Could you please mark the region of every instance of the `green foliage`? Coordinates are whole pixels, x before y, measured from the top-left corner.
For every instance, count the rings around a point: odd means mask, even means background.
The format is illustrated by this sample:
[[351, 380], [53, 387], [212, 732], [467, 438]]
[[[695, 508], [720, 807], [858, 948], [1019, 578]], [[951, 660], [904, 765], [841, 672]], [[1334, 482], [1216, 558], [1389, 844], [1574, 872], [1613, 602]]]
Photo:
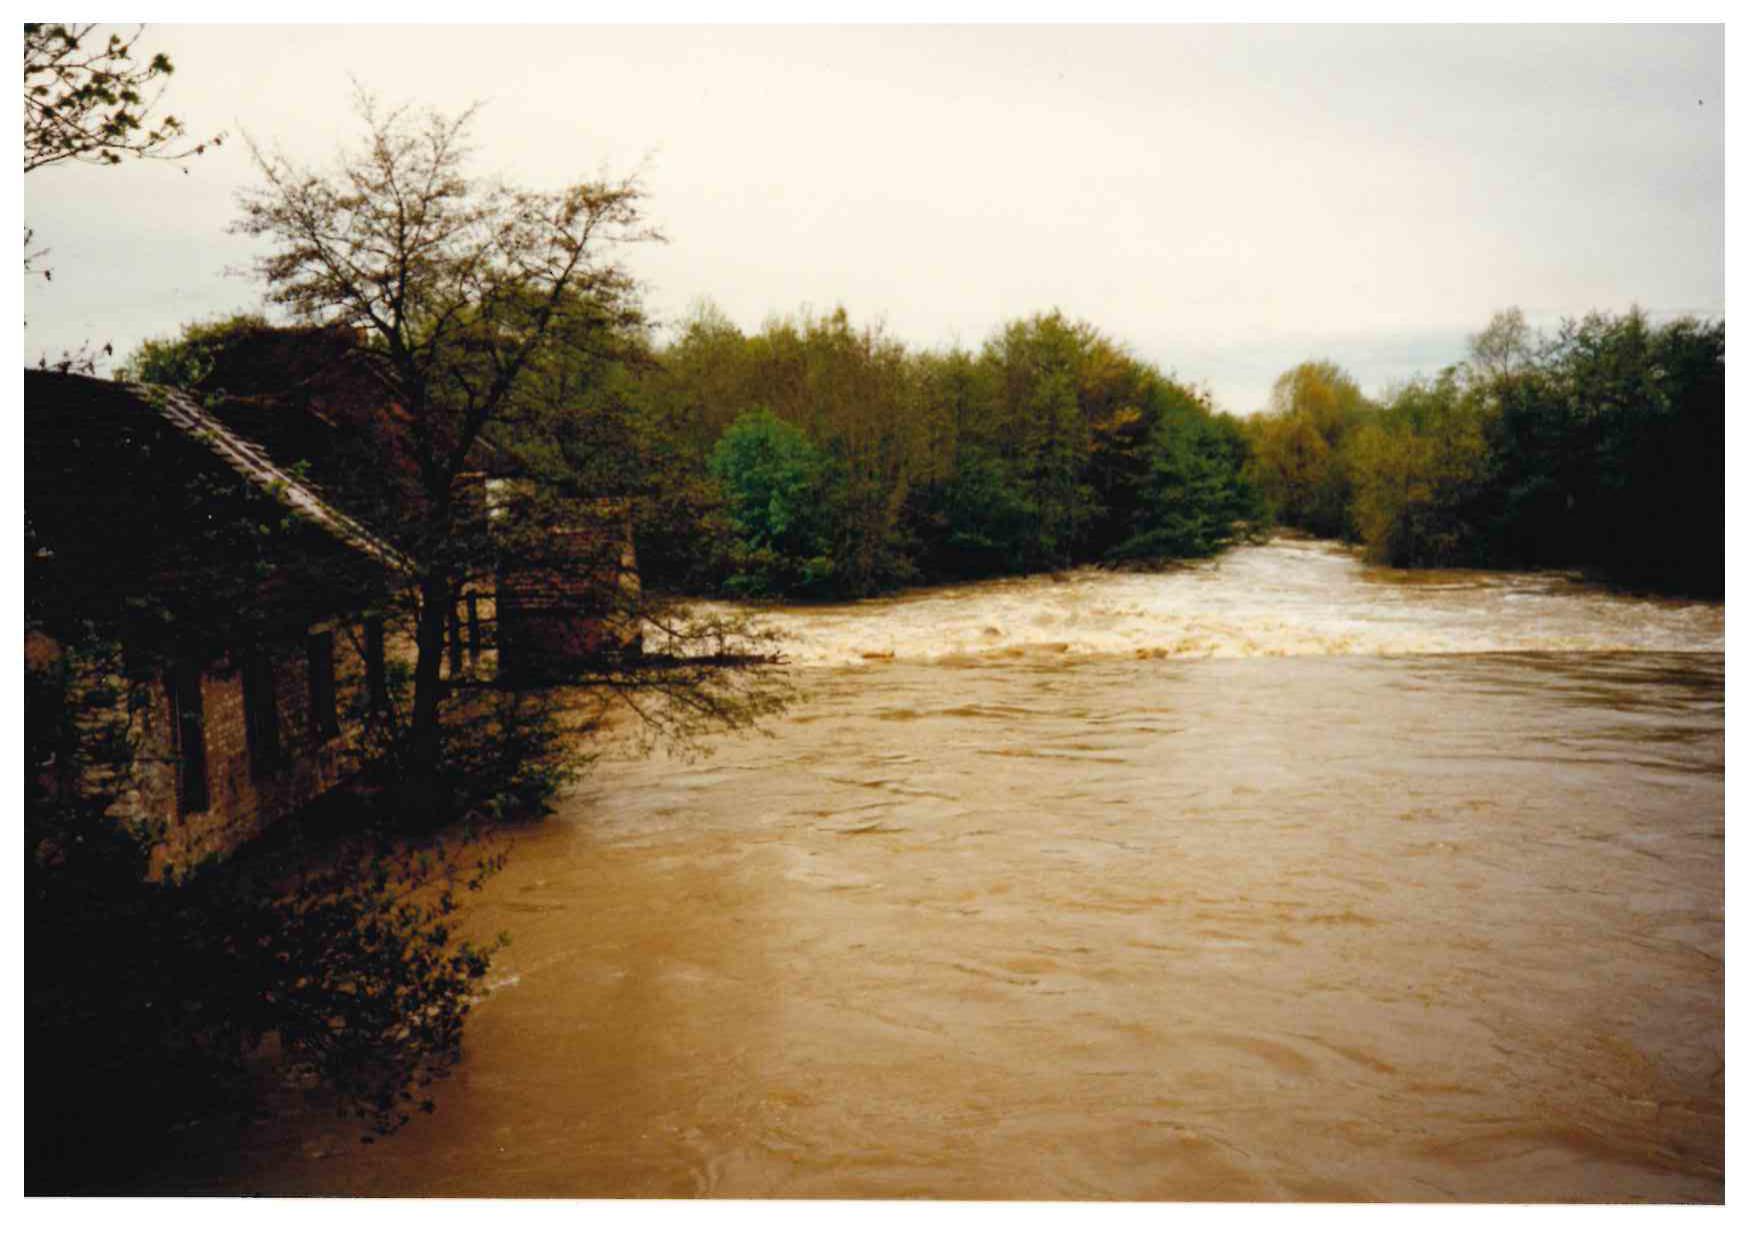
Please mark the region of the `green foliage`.
[[[116, 32], [102, 38], [92, 24], [24, 23], [24, 172], [66, 161], [113, 165], [127, 157], [176, 159], [204, 152], [207, 143], [179, 149], [175, 144], [185, 136], [185, 125], [173, 115], [152, 116], [162, 89], [174, 69], [170, 57], [160, 52], [142, 64], [133, 55], [141, 28], [126, 36]], [[223, 134], [209, 140], [214, 146], [223, 142]]]
[[943, 575], [960, 579], [1023, 572], [1029, 541], [1038, 524], [1037, 512], [1025, 495], [1020, 481], [1000, 455], [971, 441], [961, 444], [951, 474], [920, 496], [924, 510], [918, 521], [933, 553], [931, 559]]
[[1586, 569], [1625, 584], [1717, 597], [1723, 590], [1724, 324], [1681, 318], [1656, 328], [1636, 309], [1624, 315], [1591, 314], [1538, 339], [1517, 311], [1505, 311], [1472, 338], [1469, 362], [1403, 387], [1374, 407], [1329, 363], [1312, 363], [1287, 373], [1277, 385], [1273, 415], [1251, 422], [1252, 474], [1282, 519], [1316, 532], [1361, 540], [1372, 558], [1397, 565], [1559, 566]]
[[1483, 383], [1486, 396], [1497, 411], [1489, 436], [1491, 471], [1486, 484], [1494, 512], [1486, 524], [1486, 556], [1495, 562], [1568, 564], [1585, 567], [1629, 583], [1713, 595], [1723, 594], [1724, 324], [1683, 318], [1655, 328], [1636, 310], [1621, 316], [1590, 315], [1564, 324], [1520, 370]]
[[1282, 375], [1274, 386], [1269, 414], [1253, 420], [1250, 427], [1252, 456], [1251, 477], [1279, 521], [1325, 537], [1351, 538], [1354, 533], [1350, 512], [1353, 496], [1351, 449], [1354, 433], [1375, 419], [1375, 410], [1349, 375], [1331, 361], [1306, 362]]
[[1040, 377], [1025, 398], [1021, 410], [1023, 433], [1021, 456], [1035, 523], [1033, 538], [1035, 558], [1048, 568], [1064, 567], [1073, 561], [1081, 531], [1097, 508], [1092, 488], [1081, 480], [1090, 454], [1090, 437], [1080, 415], [1073, 373], [1054, 367]]
[[1240, 537], [1266, 527], [1266, 511], [1261, 494], [1246, 475], [1248, 444], [1235, 419], [1211, 416], [1199, 409], [1178, 407], [1156, 424], [1149, 443], [1149, 467], [1138, 507], [1135, 534], [1107, 552], [1105, 558], [1113, 561], [1190, 559], [1215, 554]]
[[218, 356], [227, 343], [240, 335], [267, 330], [267, 322], [258, 315], [238, 314], [185, 325], [176, 337], [147, 339], [115, 371], [116, 380], [195, 390], [202, 389], [213, 375]]
[[[643, 474], [656, 501], [650, 512], [684, 512], [685, 525], [642, 517], [638, 544], [658, 547], [649, 579], [732, 593], [857, 597], [909, 583], [1049, 569], [1102, 558], [1152, 525], [1173, 527], [1146, 556], [1209, 554], [1261, 517], [1254, 488], [1241, 474], [1247, 448], [1229, 424], [1222, 431], [1202, 398], [1116, 346], [1091, 327], [1053, 312], [1006, 324], [979, 351], [909, 352], [876, 328], [855, 329], [845, 312], [774, 321], [747, 337], [707, 306], [694, 315], [639, 383], [635, 437], [662, 446], [660, 469]], [[735, 532], [733, 562], [710, 562], [712, 516]], [[767, 411], [757, 434], [740, 417], [748, 409]], [[1205, 467], [1210, 477], [1193, 485], [1187, 479]]]
[[724, 433], [710, 457], [709, 471], [723, 488], [737, 541], [737, 571], [723, 585], [733, 593], [750, 595], [809, 593], [822, 589], [833, 575], [829, 547], [822, 523], [822, 494], [826, 481], [826, 462], [805, 432], [762, 408], [743, 413]]
[[1486, 439], [1491, 413], [1477, 390], [1463, 385], [1455, 368], [1444, 371], [1435, 383], [1417, 382], [1404, 386], [1386, 406], [1381, 423], [1360, 428], [1350, 448], [1355, 483], [1350, 524], [1373, 558], [1398, 565], [1456, 565], [1473, 556], [1480, 534], [1476, 520], [1488, 464]]

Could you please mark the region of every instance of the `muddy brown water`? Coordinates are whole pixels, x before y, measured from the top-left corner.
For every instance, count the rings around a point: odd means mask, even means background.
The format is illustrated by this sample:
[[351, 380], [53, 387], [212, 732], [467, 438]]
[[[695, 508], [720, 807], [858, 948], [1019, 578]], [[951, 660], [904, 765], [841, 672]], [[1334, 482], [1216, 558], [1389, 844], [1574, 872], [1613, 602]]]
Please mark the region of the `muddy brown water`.
[[372, 1146], [323, 1114], [293, 1115], [256, 1130], [218, 1166], [189, 1165], [171, 1179], [184, 1191], [364, 1195], [1721, 1201], [1723, 1193], [1723, 607], [1626, 597], [1552, 574], [1378, 573], [1330, 544], [1282, 540], [1169, 575], [1091, 573], [945, 589], [840, 608], [781, 611], [809, 700], [765, 735], [728, 736], [704, 760], [610, 757], [552, 819], [518, 830], [510, 866], [470, 909], [476, 934], [511, 933], [469, 1027], [465, 1062], [439, 1090], [437, 1113]]

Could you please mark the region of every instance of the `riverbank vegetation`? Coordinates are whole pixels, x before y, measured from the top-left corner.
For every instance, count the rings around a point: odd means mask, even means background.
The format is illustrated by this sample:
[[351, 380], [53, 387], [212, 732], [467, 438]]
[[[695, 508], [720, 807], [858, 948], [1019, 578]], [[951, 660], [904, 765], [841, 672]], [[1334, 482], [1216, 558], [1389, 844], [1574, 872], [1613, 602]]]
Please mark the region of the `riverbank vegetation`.
[[1279, 520], [1317, 534], [1362, 543], [1371, 559], [1396, 566], [1555, 567], [1581, 569], [1625, 586], [1709, 597], [1723, 596], [1724, 324], [1685, 317], [1656, 325], [1637, 309], [1618, 315], [1595, 313], [1537, 335], [1517, 311], [1503, 312], [1472, 339], [1469, 359], [1368, 400], [1345, 372], [1328, 361], [1303, 364], [1277, 380], [1269, 410], [1248, 423], [1252, 475]]
[[1117, 345], [1093, 326], [1050, 311], [1007, 323], [978, 349], [910, 350], [879, 326], [855, 325], [845, 310], [777, 318], [749, 335], [707, 306], [693, 314], [626, 384], [627, 479], [641, 497], [636, 535], [646, 579], [678, 589], [746, 597], [849, 598], [917, 584], [1056, 569], [1092, 562], [1151, 562], [1208, 555], [1261, 527], [1266, 517], [1257, 488], [1245, 476], [1249, 446], [1237, 419], [1215, 412], [1208, 398]]

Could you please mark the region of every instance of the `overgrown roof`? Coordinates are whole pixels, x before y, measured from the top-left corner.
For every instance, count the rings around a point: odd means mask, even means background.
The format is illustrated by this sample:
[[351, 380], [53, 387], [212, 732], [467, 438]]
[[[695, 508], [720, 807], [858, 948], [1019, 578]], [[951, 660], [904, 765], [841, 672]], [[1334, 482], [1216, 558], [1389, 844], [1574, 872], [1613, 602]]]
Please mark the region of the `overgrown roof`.
[[40, 371], [25, 371], [27, 617], [53, 631], [95, 623], [142, 647], [234, 647], [256, 638], [297, 631], [318, 617], [365, 607], [417, 570], [413, 562], [293, 470], [216, 418], [185, 392]]
[[177, 389], [130, 383], [125, 389], [139, 397], [142, 404], [211, 450], [215, 456], [293, 511], [327, 531], [330, 535], [397, 572], [410, 575], [418, 571], [411, 560], [324, 498], [313, 484], [299, 479], [274, 462], [263, 447], [245, 438], [202, 408], [190, 395]]

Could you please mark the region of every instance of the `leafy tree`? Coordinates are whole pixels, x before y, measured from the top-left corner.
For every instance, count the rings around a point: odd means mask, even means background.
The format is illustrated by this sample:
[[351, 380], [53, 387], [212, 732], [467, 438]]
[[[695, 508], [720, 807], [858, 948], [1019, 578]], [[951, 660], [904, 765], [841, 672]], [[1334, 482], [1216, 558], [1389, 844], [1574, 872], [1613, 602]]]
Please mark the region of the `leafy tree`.
[[1089, 325], [1070, 323], [1059, 311], [1006, 325], [983, 349], [983, 363], [996, 374], [996, 415], [1002, 427], [1001, 439], [1026, 487], [1026, 500], [1036, 517], [1027, 558], [1041, 567], [1060, 568], [1073, 562], [1082, 548], [1083, 537], [1102, 509], [1087, 476], [1093, 450], [1092, 432], [1082, 403], [1082, 365], [1098, 338]]
[[1724, 325], [1682, 318], [1657, 329], [1637, 310], [1617, 316], [1594, 314], [1564, 324], [1519, 372], [1492, 381], [1487, 394], [1498, 410], [1489, 441], [1497, 469], [1494, 514], [1489, 526], [1489, 553], [1500, 562], [1584, 566], [1630, 583], [1708, 594], [1721, 594], [1723, 535]]
[[[977, 352], [908, 352], [877, 328], [855, 328], [844, 311], [773, 320], [748, 337], [707, 308], [690, 320], [644, 379], [646, 440], [671, 436], [686, 447], [668, 455], [678, 471], [661, 486], [684, 495], [685, 455], [698, 460], [715, 450], [731, 409], [764, 408], [811, 444], [818, 457], [813, 556], [829, 582], [763, 555], [773, 574], [757, 582], [733, 568], [706, 564], [704, 536], [691, 539], [683, 580], [713, 590], [734, 575], [736, 588], [857, 596], [910, 583], [1025, 571], [1099, 559], [1159, 521], [1200, 521], [1206, 529], [1171, 554], [1205, 554], [1260, 522], [1255, 488], [1241, 475], [1248, 449], [1231, 420], [1214, 419], [1202, 397], [1134, 357], [1090, 326], [1053, 312], [1005, 324]], [[1161, 452], [1181, 468], [1195, 468], [1188, 456], [1208, 451], [1208, 485], [1166, 495]], [[708, 479], [722, 491], [724, 475], [711, 472]]]
[[[223, 143], [223, 133], [195, 145], [184, 145], [185, 127], [174, 115], [153, 116], [174, 65], [162, 51], [140, 65], [133, 53], [143, 27], [128, 35], [113, 33], [101, 39], [94, 24], [24, 23], [24, 173], [69, 162], [114, 166], [128, 157], [179, 160]], [[87, 343], [52, 362], [45, 356], [38, 364], [65, 372], [95, 373], [98, 352]], [[23, 273], [53, 280], [53, 269], [42, 265], [50, 250], [35, 246], [35, 230], [27, 224], [23, 234]], [[106, 343], [99, 352], [108, 355], [114, 351]]]
[[[1655, 327], [1641, 311], [1569, 320], [1548, 336], [1532, 334], [1519, 311], [1502, 312], [1471, 340], [1469, 359], [1431, 379], [1406, 384], [1375, 408], [1337, 390], [1325, 363], [1288, 373], [1277, 388], [1276, 416], [1252, 425], [1256, 473], [1285, 517], [1326, 533], [1339, 530], [1362, 539], [1371, 558], [1398, 565], [1560, 566], [1588, 570], [1624, 584], [1706, 595], [1722, 594], [1723, 525], [1724, 325], [1683, 318]], [[1338, 522], [1330, 502], [1345, 494]]]
[[1215, 554], [1239, 538], [1266, 528], [1266, 511], [1259, 491], [1245, 474], [1250, 446], [1234, 419], [1215, 417], [1199, 404], [1174, 403], [1154, 425], [1148, 445], [1148, 467], [1132, 521], [1133, 534], [1104, 554], [1111, 561], [1148, 561], [1196, 558]]
[[194, 390], [204, 388], [213, 377], [224, 352], [243, 336], [272, 330], [260, 315], [242, 313], [185, 325], [177, 337], [149, 339], [141, 343], [113, 374], [120, 382], [136, 382]]
[[1254, 417], [1246, 426], [1251, 439], [1250, 476], [1277, 518], [1290, 524], [1303, 524], [1316, 507], [1318, 486], [1329, 470], [1330, 448], [1308, 417]]
[[93, 24], [24, 23], [24, 172], [69, 161], [113, 166], [128, 158], [182, 159], [223, 142], [223, 134], [195, 145], [182, 145], [187, 133], [184, 123], [172, 114], [153, 116], [174, 67], [168, 55], [160, 51], [142, 64], [133, 55], [143, 27], [128, 35], [113, 32], [102, 38]]
[[1306, 362], [1280, 375], [1273, 388], [1268, 415], [1252, 420], [1253, 474], [1279, 520], [1325, 537], [1353, 537], [1350, 512], [1353, 486], [1347, 445], [1350, 435], [1373, 417], [1372, 407], [1351, 377], [1332, 361]]
[[[634, 280], [619, 259], [626, 246], [660, 239], [643, 215], [643, 191], [634, 181], [583, 181], [561, 191], [540, 192], [484, 183], [468, 177], [466, 135], [473, 115], [383, 109], [362, 89], [356, 102], [367, 140], [327, 170], [307, 169], [251, 143], [262, 184], [242, 196], [241, 232], [267, 243], [257, 268], [272, 301], [296, 323], [351, 331], [353, 357], [378, 383], [412, 467], [413, 501], [379, 517], [380, 527], [420, 565], [408, 758], [412, 771], [435, 772], [440, 762], [445, 628], [462, 583], [492, 569], [502, 537], [481, 521], [471, 481], [486, 464], [534, 478], [542, 495], [554, 493], [543, 463], [564, 459], [563, 440], [576, 430], [575, 409], [554, 405], [554, 375], [583, 353], [596, 365], [639, 353], [643, 318]], [[627, 621], [655, 627], [676, 649], [731, 641], [726, 621], [692, 621], [680, 613], [646, 612]], [[602, 682], [616, 692], [663, 687], [662, 676], [627, 673]], [[712, 697], [712, 709], [727, 708], [729, 699]]]
[[1405, 385], [1386, 403], [1381, 420], [1357, 431], [1350, 449], [1354, 479], [1352, 523], [1372, 558], [1396, 565], [1458, 565], [1480, 553], [1483, 494], [1491, 467], [1486, 439], [1493, 414], [1474, 387], [1463, 385], [1457, 368], [1448, 368], [1433, 382], [1418, 381]]
[[[822, 457], [819, 555], [831, 560], [831, 581], [810, 580], [809, 593], [862, 594], [908, 581], [915, 575], [911, 532], [906, 525], [912, 487], [938, 475], [941, 425], [917, 360], [876, 326], [857, 328], [841, 308], [827, 315], [772, 319], [755, 335], [745, 336], [706, 306], [688, 322], [645, 379], [645, 438], [670, 445], [666, 459], [683, 470], [688, 456], [696, 472], [710, 478], [707, 460], [731, 422], [749, 409], [762, 408], [805, 434]], [[717, 587], [733, 567], [705, 564], [708, 539], [693, 538], [685, 578]], [[661, 487], [681, 502], [705, 497], [687, 491], [681, 476], [669, 476]], [[658, 543], [672, 537], [658, 530]]]
[[1082, 525], [1090, 518], [1094, 503], [1092, 489], [1081, 481], [1091, 449], [1085, 425], [1080, 419], [1072, 374], [1054, 369], [1042, 376], [1024, 406], [1025, 437], [1021, 447], [1036, 520], [1035, 547], [1041, 563], [1053, 568], [1071, 564]]
[[835, 593], [863, 594], [907, 580], [911, 574], [900, 523], [911, 484], [925, 467], [921, 420], [916, 415], [916, 379], [903, 347], [876, 326], [857, 329], [841, 307], [826, 315], [771, 320], [760, 334], [746, 342], [746, 401], [767, 407], [780, 418], [806, 431], [828, 459], [827, 495], [823, 509]]
[[969, 440], [961, 444], [950, 475], [919, 494], [921, 513], [916, 519], [928, 548], [928, 561], [939, 576], [954, 579], [1018, 573], [1024, 569], [1032, 535], [1037, 526], [1037, 513], [1026, 498], [1021, 482], [1002, 456]]
[[1520, 308], [1512, 307], [1493, 315], [1485, 329], [1469, 338], [1470, 361], [1475, 372], [1485, 381], [1506, 380], [1532, 362], [1536, 347], [1534, 336]]
[[762, 408], [744, 413], [724, 434], [710, 457], [710, 471], [727, 496], [732, 523], [739, 542], [737, 571], [725, 584], [732, 592], [753, 595], [820, 592], [828, 586], [834, 574], [823, 518], [822, 492], [826, 481], [826, 461], [805, 432]]

